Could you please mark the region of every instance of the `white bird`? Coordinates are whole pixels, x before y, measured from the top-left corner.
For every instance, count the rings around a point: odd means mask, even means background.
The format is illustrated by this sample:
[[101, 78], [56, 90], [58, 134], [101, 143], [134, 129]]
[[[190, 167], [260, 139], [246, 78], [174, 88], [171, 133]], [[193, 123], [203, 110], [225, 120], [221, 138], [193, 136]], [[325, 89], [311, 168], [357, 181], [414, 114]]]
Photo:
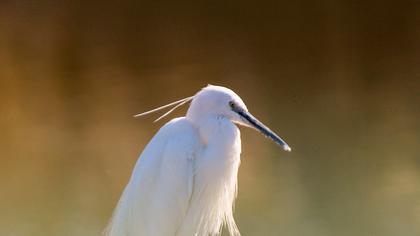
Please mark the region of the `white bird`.
[[135, 116], [140, 116], [172, 106], [177, 105], [161, 117], [165, 116], [182, 104], [192, 101], [185, 117], [175, 118], [162, 127], [145, 148], [136, 164], [131, 177], [121, 197], [110, 222], [105, 232], [107, 236], [197, 236], [220, 235], [223, 227], [227, 227], [231, 235], [236, 236], [240, 235], [238, 228], [233, 217], [233, 207], [237, 192], [237, 175], [240, 162], [241, 145], [240, 132], [235, 124], [251, 127], [257, 130], [281, 146], [285, 151], [291, 151], [290, 147], [277, 135], [251, 115], [241, 98], [231, 90], [225, 87], [209, 85], [195, 95]]

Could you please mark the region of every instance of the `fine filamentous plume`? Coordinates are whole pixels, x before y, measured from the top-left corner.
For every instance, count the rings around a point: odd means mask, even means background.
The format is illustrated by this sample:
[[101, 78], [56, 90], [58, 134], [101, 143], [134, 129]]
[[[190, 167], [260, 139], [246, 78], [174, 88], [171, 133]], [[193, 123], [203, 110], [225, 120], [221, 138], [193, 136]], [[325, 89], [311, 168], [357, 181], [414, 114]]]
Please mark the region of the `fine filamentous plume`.
[[195, 97], [193, 96], [185, 98], [184, 98], [166, 105], [164, 105], [162, 106], [146, 112], [134, 115], [135, 118], [143, 116], [159, 111], [167, 108], [173, 106], [175, 106], [167, 112], [155, 120], [154, 122], [156, 122], [163, 118], [169, 114], [177, 108], [192, 100]]
[[241, 144], [240, 133], [237, 125], [247, 126], [255, 129], [282, 147], [285, 151], [291, 151], [290, 147], [276, 134], [250, 114], [242, 99], [230, 89], [224, 87], [209, 85], [194, 95], [138, 115], [136, 117], [146, 115], [170, 107], [175, 106], [156, 120], [161, 119], [178, 107], [191, 101], [186, 116], [173, 119], [163, 126], [152, 139], [143, 151], [133, 170], [132, 175], [119, 201], [112, 218], [104, 233], [108, 236], [207, 236], [220, 235], [223, 227], [227, 228], [231, 236], [239, 236], [240, 234], [233, 217], [233, 207], [237, 192], [237, 175], [240, 162]]

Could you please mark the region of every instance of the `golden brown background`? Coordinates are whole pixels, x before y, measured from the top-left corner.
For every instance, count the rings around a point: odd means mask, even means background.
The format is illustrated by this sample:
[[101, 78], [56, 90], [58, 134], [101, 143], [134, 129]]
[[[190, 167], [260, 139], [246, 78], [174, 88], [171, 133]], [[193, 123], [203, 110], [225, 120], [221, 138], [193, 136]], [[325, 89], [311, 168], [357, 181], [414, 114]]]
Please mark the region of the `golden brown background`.
[[[242, 128], [243, 150], [239, 179], [239, 194], [235, 215], [242, 235], [335, 236], [420, 236], [420, 1], [317, 1], [262, 1], [157, 2], [135, 1], [110, 2], [60, 1], [0, 1], [0, 236], [37, 235], [99, 235], [107, 222], [140, 152], [163, 122], [151, 123], [156, 116], [139, 119], [131, 118], [134, 114], [193, 94], [208, 83], [230, 87], [240, 95], [254, 114], [282, 136], [293, 148], [293, 153], [286, 153], [254, 131]], [[186, 109], [182, 108], [173, 115], [182, 115]]]

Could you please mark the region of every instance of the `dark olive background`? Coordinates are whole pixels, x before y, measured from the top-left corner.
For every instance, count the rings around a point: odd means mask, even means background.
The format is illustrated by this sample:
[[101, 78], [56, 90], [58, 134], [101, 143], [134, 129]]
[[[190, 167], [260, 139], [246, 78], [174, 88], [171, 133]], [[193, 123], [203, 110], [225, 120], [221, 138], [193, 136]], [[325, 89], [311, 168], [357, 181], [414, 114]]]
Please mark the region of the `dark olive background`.
[[[139, 119], [132, 118], [133, 114], [191, 95], [209, 83], [229, 87], [241, 96], [253, 114], [273, 129], [289, 143], [294, 151], [288, 154], [253, 130], [241, 128], [243, 144], [242, 161], [239, 173], [239, 196], [236, 203], [235, 217], [243, 235], [338, 236], [409, 236], [420, 235], [420, 1], [315, 1], [262, 1], [157, 2], [133, 1], [108, 2], [60, 1], [0, 1], [0, 235], [99, 235], [107, 222], [140, 152], [166, 119], [157, 123], [152, 122], [157, 115]], [[184, 115], [186, 107], [175, 112], [172, 117]]]

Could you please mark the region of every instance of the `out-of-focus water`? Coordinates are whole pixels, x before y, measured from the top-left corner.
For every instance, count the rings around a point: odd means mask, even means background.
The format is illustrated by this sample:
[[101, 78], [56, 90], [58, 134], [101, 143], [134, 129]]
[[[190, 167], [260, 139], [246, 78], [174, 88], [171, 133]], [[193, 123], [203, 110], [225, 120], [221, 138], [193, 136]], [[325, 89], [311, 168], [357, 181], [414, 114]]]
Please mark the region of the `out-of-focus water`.
[[[112, 4], [105, 3], [5, 1], [0, 6], [0, 235], [99, 235], [110, 217], [138, 155], [163, 122], [153, 123], [154, 116], [135, 120], [131, 115], [193, 94], [208, 83], [227, 86], [236, 91], [255, 115], [283, 137], [291, 146], [294, 152], [286, 153], [254, 131], [242, 128], [243, 150], [235, 217], [243, 235], [348, 236], [369, 236], [420, 235], [420, 66], [420, 5], [414, 1], [395, 3], [379, 1], [360, 2], [344, 1], [337, 3], [326, 1], [274, 2], [184, 3], [170, 4], [125, 2]], [[182, 107], [173, 116], [181, 116], [187, 110]]]

